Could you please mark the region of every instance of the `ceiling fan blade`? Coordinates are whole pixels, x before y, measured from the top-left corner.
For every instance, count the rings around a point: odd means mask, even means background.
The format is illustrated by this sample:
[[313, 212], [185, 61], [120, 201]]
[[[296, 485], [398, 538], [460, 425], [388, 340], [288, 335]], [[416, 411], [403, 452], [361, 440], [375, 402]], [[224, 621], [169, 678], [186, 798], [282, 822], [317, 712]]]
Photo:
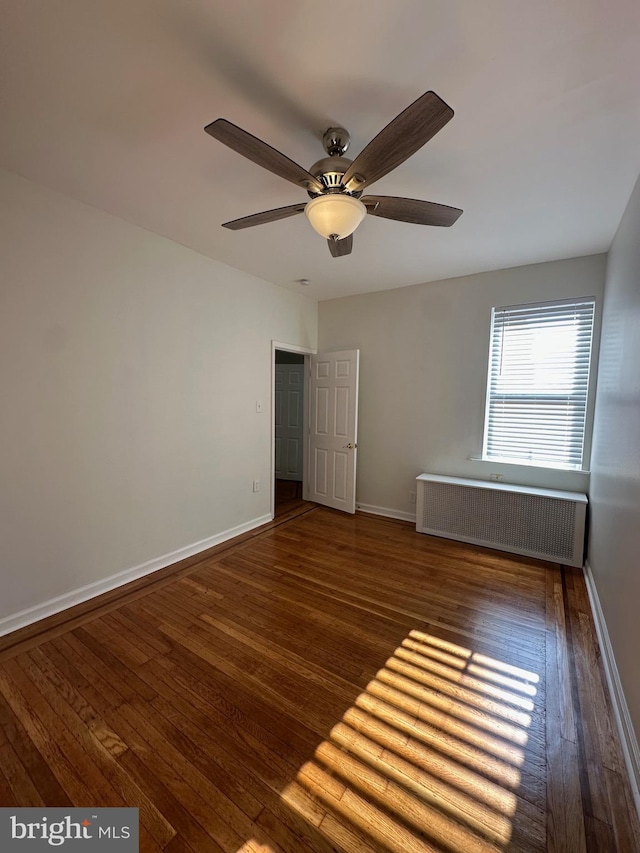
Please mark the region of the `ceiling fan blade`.
[[367, 213], [376, 216], [415, 224], [447, 227], [453, 225], [464, 211], [460, 209], [440, 204], [421, 200], [386, 196], [365, 196], [360, 199], [367, 208]]
[[319, 193], [323, 192], [325, 188], [321, 182], [307, 171], [271, 146], [226, 120], [221, 118], [204, 127], [207, 133], [225, 144], [233, 150], [266, 169], [283, 178], [306, 189]]
[[222, 227], [232, 230], [238, 230], [280, 220], [303, 212], [307, 203], [300, 203], [254, 214], [224, 223]]
[[435, 92], [429, 91], [416, 100], [392, 121], [366, 146], [349, 167], [343, 178], [343, 183], [351, 192], [359, 190], [384, 176], [407, 159], [435, 135], [454, 116], [454, 111]]
[[348, 255], [352, 252], [353, 244], [353, 235], [349, 235], [343, 239], [337, 240], [329, 239], [327, 240], [331, 254], [334, 258]]

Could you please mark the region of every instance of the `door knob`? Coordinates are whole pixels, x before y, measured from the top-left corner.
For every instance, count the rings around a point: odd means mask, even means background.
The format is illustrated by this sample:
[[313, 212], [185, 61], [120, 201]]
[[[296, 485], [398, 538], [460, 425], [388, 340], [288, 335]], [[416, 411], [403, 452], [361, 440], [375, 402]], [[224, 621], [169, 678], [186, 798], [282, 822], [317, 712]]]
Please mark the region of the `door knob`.
[[357, 444], [351, 442], [344, 446], [345, 449], [353, 449], [357, 448]]

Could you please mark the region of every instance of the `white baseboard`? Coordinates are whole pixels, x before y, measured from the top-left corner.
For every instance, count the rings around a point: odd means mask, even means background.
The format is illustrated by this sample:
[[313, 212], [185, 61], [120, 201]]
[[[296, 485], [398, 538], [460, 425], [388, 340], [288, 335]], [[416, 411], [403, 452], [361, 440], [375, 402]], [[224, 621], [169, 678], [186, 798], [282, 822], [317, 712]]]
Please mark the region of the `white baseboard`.
[[415, 513], [408, 513], [393, 509], [365, 504], [357, 503], [356, 508], [363, 512], [411, 522], [415, 524], [416, 520], [416, 516]]
[[5, 635], [74, 606], [173, 564], [202, 552], [271, 521], [271, 515], [265, 515], [197, 542], [112, 575], [11, 615], [0, 618], [0, 636]]
[[640, 750], [626, 701], [606, 623], [600, 602], [591, 567], [587, 561], [584, 568], [584, 573], [596, 629], [601, 649], [604, 667], [622, 747], [637, 811], [640, 817]]

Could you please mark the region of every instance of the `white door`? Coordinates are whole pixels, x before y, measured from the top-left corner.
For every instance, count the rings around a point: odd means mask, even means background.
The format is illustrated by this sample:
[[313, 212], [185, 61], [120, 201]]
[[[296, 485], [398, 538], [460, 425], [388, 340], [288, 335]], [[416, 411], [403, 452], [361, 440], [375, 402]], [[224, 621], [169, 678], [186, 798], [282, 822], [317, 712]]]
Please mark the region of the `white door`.
[[277, 479], [303, 481], [303, 432], [304, 364], [276, 364], [275, 369], [275, 475]]
[[322, 353], [311, 356], [310, 401], [310, 438], [308, 499], [350, 513], [355, 513], [355, 497], [357, 442], [357, 421], [359, 349], [338, 352]]

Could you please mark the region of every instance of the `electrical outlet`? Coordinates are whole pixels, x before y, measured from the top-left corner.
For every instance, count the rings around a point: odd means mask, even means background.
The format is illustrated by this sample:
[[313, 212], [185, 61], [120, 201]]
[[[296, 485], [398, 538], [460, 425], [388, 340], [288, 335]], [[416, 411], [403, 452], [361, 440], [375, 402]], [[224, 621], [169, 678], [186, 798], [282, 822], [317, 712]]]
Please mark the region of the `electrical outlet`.
[[253, 491], [254, 493], [259, 492], [260, 488], [260, 481], [259, 479], [255, 479], [254, 481], [253, 479]]
[[409, 495], [409, 503], [413, 505], [414, 504], [416, 504], [416, 492], [410, 492]]
[[491, 473], [490, 476], [490, 480], [493, 481], [498, 482], [503, 480], [504, 476], [502, 473]]
[[258, 400], [257, 402], [256, 400], [256, 413], [262, 413], [263, 409], [263, 405], [262, 401]]

